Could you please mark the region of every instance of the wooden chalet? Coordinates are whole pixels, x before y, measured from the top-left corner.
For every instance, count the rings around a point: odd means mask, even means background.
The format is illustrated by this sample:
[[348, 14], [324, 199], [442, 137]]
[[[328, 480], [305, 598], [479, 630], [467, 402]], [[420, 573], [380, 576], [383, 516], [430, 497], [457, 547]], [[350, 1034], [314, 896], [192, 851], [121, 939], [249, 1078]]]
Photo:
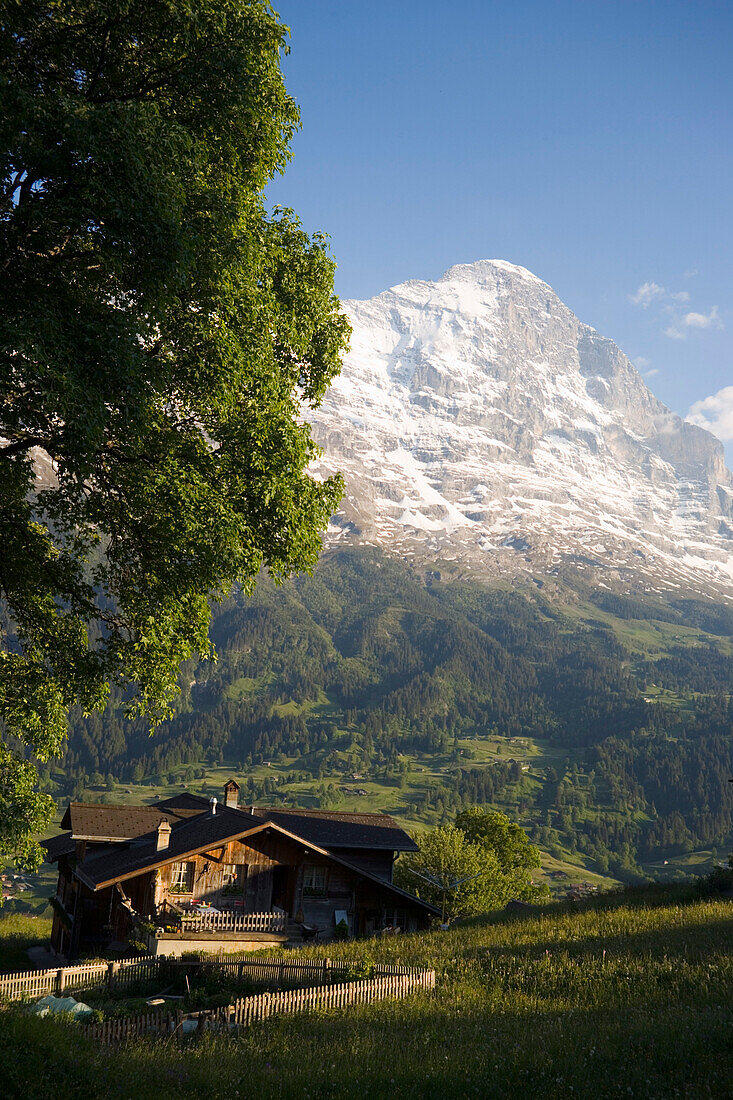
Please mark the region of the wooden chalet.
[[131, 941], [144, 941], [149, 952], [177, 955], [189, 950], [240, 951], [319, 938], [425, 928], [438, 910], [392, 884], [393, 862], [400, 852], [417, 850], [417, 844], [387, 815], [238, 806], [238, 785], [232, 779], [225, 785], [223, 802], [184, 793], [148, 806], [120, 806], [72, 802], [61, 821], [66, 832], [45, 842], [48, 862], [58, 862], [58, 888], [53, 903], [52, 947], [61, 957], [76, 958], [80, 953], [111, 948], [121, 950]]

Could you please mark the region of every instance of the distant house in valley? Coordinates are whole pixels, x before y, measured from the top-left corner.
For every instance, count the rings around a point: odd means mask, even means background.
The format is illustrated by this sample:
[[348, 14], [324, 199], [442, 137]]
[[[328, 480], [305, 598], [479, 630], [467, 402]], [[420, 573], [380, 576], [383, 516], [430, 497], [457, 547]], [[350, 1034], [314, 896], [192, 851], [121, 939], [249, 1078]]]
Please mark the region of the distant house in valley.
[[65, 958], [146, 938], [148, 951], [176, 955], [189, 950], [239, 951], [343, 934], [360, 935], [387, 929], [417, 930], [426, 927], [437, 909], [392, 884], [393, 863], [400, 851], [417, 851], [417, 845], [389, 815], [238, 806], [238, 785], [232, 779], [225, 785], [223, 802], [186, 793], [146, 806], [123, 806], [70, 802], [61, 824], [65, 832], [45, 842], [48, 861], [58, 863], [58, 884], [53, 906], [52, 948]]

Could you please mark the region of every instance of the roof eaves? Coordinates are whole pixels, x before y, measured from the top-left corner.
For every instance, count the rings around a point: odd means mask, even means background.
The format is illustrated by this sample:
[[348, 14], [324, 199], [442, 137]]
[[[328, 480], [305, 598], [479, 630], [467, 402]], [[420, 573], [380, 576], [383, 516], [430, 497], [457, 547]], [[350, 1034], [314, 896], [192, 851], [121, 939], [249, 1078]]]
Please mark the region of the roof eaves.
[[[149, 853], [152, 858], [146, 857], [142, 862], [119, 875], [97, 882], [87, 874], [83, 864], [77, 867], [75, 871], [76, 876], [94, 891], [103, 889], [118, 882], [122, 882], [146, 872], [171, 864], [184, 861], [192, 856], [197, 855], [248, 835], [258, 832], [274, 823], [264, 822], [256, 827], [241, 831], [237, 831], [219, 838], [209, 838], [206, 842], [196, 845], [191, 849], [175, 852], [169, 855], [169, 849], [165, 849], [161, 852]], [[187, 821], [179, 824], [188, 826], [192, 821]], [[162, 855], [168, 858], [155, 858]]]
[[[377, 885], [427, 909], [437, 915], [440, 911], [434, 906], [358, 867], [270, 820], [265, 820], [256, 826], [226, 837], [226, 842], [257, 834], [270, 827], [325, 858], [346, 867], [360, 876], [368, 879]], [[76, 868], [75, 875], [94, 892], [144, 873], [172, 863], [179, 862], [221, 844], [221, 839], [199, 845], [187, 852], [179, 852], [166, 859], [154, 859], [122, 874], [96, 883], [85, 873], [83, 865]]]
[[365, 850], [396, 851], [404, 851], [406, 852], [419, 851], [419, 846], [410, 838], [408, 843], [387, 843], [381, 844], [377, 843], [363, 842], [340, 842], [332, 844], [334, 849]]
[[110, 844], [117, 843], [124, 844], [140, 838], [136, 836], [122, 836], [118, 835], [112, 836], [106, 836], [99, 834], [91, 834], [73, 833], [74, 840], [82, 840], [92, 842]]
[[44, 862], [55, 863], [65, 855], [72, 854], [76, 848], [76, 844], [71, 832], [57, 835], [40, 842], [42, 848], [46, 849], [46, 854]]

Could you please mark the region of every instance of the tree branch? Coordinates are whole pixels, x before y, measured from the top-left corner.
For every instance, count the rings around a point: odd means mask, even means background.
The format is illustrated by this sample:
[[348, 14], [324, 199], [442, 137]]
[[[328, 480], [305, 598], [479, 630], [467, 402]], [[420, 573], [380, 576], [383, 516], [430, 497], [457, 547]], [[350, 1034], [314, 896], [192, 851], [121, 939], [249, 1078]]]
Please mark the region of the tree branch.
[[52, 455], [52, 450], [56, 441], [52, 438], [40, 436], [31, 436], [0, 446], [0, 457], [10, 458], [29, 450], [37, 446], [42, 448]]
[[87, 98], [92, 98], [94, 90], [102, 75], [106, 58], [108, 46], [112, 29], [117, 21], [113, 19], [108, 19], [105, 24], [103, 30], [103, 36], [98, 60], [96, 68], [90, 80], [86, 95]]

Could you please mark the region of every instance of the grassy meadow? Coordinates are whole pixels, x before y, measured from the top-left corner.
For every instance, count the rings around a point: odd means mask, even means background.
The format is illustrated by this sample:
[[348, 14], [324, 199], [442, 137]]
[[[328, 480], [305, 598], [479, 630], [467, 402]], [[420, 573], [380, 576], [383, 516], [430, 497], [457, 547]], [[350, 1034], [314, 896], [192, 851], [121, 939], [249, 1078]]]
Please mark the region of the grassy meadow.
[[535, 916], [510, 919], [504, 915], [474, 920], [451, 930], [322, 947], [307, 953], [435, 967], [439, 976], [437, 992], [340, 1012], [270, 1020], [235, 1038], [211, 1037], [185, 1048], [169, 1043], [136, 1042], [119, 1049], [103, 1049], [84, 1039], [78, 1026], [30, 1018], [17, 1008], [5, 1012], [0, 1033], [4, 1096], [51, 1095], [56, 1099], [124, 1097], [136, 1100], [202, 1096], [209, 1098], [426, 1097], [565, 1098], [570, 1097], [713, 1100], [733, 1096], [733, 912], [729, 901], [699, 898], [692, 887], [666, 886], [604, 896], [587, 902], [554, 904]]
[[41, 946], [48, 946], [50, 938], [52, 921], [50, 915], [41, 916], [32, 913], [10, 912], [3, 913], [0, 909], [0, 971], [22, 971], [32, 969], [27, 953], [28, 947]]

